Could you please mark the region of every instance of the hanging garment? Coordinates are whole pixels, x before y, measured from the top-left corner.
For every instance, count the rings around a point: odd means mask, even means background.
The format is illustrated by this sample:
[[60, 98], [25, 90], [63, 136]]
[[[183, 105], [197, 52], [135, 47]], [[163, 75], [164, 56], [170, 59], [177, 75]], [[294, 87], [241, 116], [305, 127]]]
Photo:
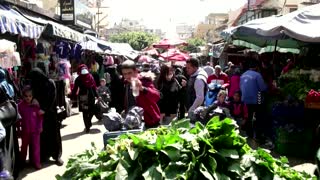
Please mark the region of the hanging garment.
[[70, 70], [71, 66], [70, 62], [66, 59], [60, 59], [60, 60], [57, 64], [57, 68], [58, 76], [60, 80], [69, 79], [70, 81], [71, 77]]
[[70, 44], [66, 42], [62, 41], [57, 41], [55, 45], [55, 52], [58, 57], [58, 58], [62, 59], [66, 59], [69, 55], [71, 48]]

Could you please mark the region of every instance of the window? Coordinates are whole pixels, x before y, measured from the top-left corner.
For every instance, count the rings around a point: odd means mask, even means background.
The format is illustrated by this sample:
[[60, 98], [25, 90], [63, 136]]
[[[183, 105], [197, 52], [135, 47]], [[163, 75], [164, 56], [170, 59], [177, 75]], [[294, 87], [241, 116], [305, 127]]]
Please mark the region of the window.
[[262, 17], [268, 17], [274, 15], [278, 14], [277, 13], [277, 10], [269, 9], [267, 10], [262, 10]]

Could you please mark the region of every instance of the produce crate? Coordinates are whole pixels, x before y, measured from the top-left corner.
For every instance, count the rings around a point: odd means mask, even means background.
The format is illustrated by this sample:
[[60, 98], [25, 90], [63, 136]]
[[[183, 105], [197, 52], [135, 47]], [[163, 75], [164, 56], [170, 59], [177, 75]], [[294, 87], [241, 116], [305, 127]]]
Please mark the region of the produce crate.
[[105, 146], [106, 146], [109, 139], [118, 137], [119, 135], [127, 133], [136, 134], [141, 132], [145, 130], [145, 123], [142, 123], [139, 129], [130, 130], [118, 131], [108, 131], [103, 134], [104, 147]]
[[282, 155], [300, 157], [306, 157], [310, 156], [312, 147], [312, 137], [313, 135], [312, 130], [306, 129], [302, 131], [297, 131], [289, 132], [286, 130], [282, 128], [278, 128], [276, 131], [276, 136], [275, 151], [280, 154]]
[[316, 102], [318, 103], [305, 103], [305, 108], [310, 109], [319, 109], [320, 111], [320, 102]]

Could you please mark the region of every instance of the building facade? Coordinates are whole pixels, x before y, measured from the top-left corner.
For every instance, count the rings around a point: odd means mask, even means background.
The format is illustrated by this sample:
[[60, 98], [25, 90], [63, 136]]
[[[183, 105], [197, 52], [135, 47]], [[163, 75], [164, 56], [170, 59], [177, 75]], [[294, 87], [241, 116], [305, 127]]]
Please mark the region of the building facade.
[[195, 29], [194, 37], [203, 39], [207, 42], [214, 42], [220, 40], [220, 33], [226, 25], [228, 21], [228, 14], [218, 13], [211, 13], [207, 16], [206, 17], [204, 22], [198, 24]]
[[230, 11], [229, 14], [229, 18], [228, 25], [229, 27], [243, 24], [251, 20], [267, 17], [274, 15], [282, 15], [287, 14], [304, 7], [306, 6], [315, 4], [320, 3], [320, 0], [253, 0], [255, 1], [250, 1], [249, 0], [250, 4], [246, 4], [242, 7], [234, 11]]
[[178, 24], [176, 27], [176, 34], [177, 34], [179, 39], [184, 40], [186, 40], [193, 37], [194, 29], [195, 28], [191, 25], [185, 24]]
[[131, 32], [135, 31], [144, 32], [148, 33], [153, 34], [161, 38], [163, 38], [164, 34], [161, 30], [162, 29], [157, 29], [147, 28], [144, 24], [143, 26], [143, 21], [141, 20], [122, 19], [119, 23], [115, 23], [112, 28], [105, 28], [102, 33], [105, 38], [108, 39], [112, 36], [115, 35], [126, 32]]

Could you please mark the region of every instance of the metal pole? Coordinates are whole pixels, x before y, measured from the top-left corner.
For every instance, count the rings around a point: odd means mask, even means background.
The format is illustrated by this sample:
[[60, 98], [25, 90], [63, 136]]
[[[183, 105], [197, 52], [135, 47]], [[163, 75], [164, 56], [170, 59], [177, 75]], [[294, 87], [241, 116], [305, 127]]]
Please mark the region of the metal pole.
[[250, 0], [248, 0], [247, 3], [247, 7], [246, 18], [246, 22], [248, 22], [249, 16], [250, 2]]
[[97, 31], [99, 32], [97, 32], [100, 38], [100, 4], [98, 7], [98, 14], [97, 12], [98, 16], [98, 22], [97, 25], [98, 23]]

